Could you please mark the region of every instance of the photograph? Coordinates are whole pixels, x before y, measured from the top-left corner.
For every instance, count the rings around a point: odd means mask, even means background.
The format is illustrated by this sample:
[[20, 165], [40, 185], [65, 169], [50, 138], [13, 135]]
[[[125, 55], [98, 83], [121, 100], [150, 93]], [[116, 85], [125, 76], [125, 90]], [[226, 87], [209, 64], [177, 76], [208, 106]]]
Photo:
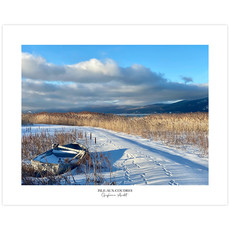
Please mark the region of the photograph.
[[114, 186], [125, 185], [127, 189], [137, 186], [154, 186], [209, 185], [209, 45], [201, 44], [150, 45], [146, 44], [131, 45], [125, 44], [84, 44], [77, 45], [65, 44], [25, 44], [21, 44], [21, 185], [67, 185], [90, 186], [101, 185]]
[[229, 8], [226, 1], [148, 1], [108, 1], [104, 0], [68, 1], [9, 1], [3, 0], [0, 7], [1, 29], [1, 103], [2, 107], [1, 132], [1, 182], [1, 229], [66, 229], [79, 228], [96, 230], [100, 228], [118, 229], [157, 229], [196, 230], [220, 227], [224, 230], [230, 229], [229, 180], [229, 144], [228, 126], [229, 84], [228, 76], [229, 52]]

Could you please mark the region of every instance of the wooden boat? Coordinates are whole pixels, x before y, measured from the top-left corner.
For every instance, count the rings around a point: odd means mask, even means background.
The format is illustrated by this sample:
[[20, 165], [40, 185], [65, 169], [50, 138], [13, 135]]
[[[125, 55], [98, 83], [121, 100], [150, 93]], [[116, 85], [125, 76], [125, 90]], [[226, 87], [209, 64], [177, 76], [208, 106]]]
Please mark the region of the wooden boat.
[[87, 151], [87, 148], [83, 145], [79, 143], [70, 143], [72, 144], [62, 145], [56, 144], [52, 145], [52, 149], [49, 150], [39, 155], [32, 160], [31, 159], [31, 164], [37, 172], [38, 171], [48, 171], [54, 174], [61, 174], [76, 167], [83, 160], [86, 155]]

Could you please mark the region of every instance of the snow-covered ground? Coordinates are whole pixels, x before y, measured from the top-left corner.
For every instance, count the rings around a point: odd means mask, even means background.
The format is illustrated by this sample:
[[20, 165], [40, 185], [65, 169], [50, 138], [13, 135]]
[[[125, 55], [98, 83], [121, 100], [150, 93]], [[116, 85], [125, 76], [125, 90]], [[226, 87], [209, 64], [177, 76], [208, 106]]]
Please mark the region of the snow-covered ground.
[[[166, 146], [161, 143], [150, 140], [137, 136], [121, 133], [99, 128], [70, 126], [46, 125], [33, 125], [30, 132], [35, 133], [41, 132], [45, 130], [51, 134], [55, 131], [67, 131], [70, 129], [76, 128], [79, 132], [81, 131], [86, 132], [89, 136], [91, 132], [93, 136], [92, 143], [88, 146], [91, 146], [91, 152], [97, 151], [99, 153], [107, 154], [108, 152], [111, 154], [112, 172], [112, 181], [115, 181], [117, 185], [208, 185], [208, 158], [201, 157], [197, 154], [193, 154], [193, 148], [188, 149], [190, 151], [180, 150]], [[84, 172], [78, 173], [75, 168], [72, 172], [74, 180], [77, 184], [85, 184], [86, 177]], [[103, 172], [103, 176], [108, 182], [111, 174], [107, 169], [107, 172]], [[26, 135], [28, 132], [28, 126], [22, 128], [22, 135]], [[97, 140], [97, 145], [94, 144], [94, 136]]]

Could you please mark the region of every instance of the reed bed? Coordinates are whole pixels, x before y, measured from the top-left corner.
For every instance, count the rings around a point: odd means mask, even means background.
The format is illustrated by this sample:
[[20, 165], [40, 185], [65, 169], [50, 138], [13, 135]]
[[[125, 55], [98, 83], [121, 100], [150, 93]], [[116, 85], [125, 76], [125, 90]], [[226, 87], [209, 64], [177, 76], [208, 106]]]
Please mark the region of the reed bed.
[[50, 134], [48, 130], [45, 130], [39, 133], [37, 133], [33, 134], [30, 129], [29, 127], [27, 130], [27, 134], [22, 136], [21, 145], [21, 156], [22, 160], [30, 160], [37, 156], [38, 155], [46, 151], [51, 148], [52, 144], [57, 143], [61, 145], [67, 144], [76, 141], [77, 134], [77, 130], [73, 129], [68, 132], [64, 132], [56, 131], [52, 134]]
[[98, 127], [120, 132], [141, 136], [156, 141], [160, 141], [167, 145], [185, 149], [188, 146], [193, 146], [199, 149], [201, 156], [208, 156], [208, 133], [209, 129], [208, 118], [208, 113], [198, 113], [176, 114], [155, 114], [142, 117], [129, 117], [110, 114], [103, 114], [87, 112], [75, 113], [48, 113], [26, 114], [22, 115], [22, 123], [45, 124], [52, 124], [78, 126], [87, 126]]
[[[30, 160], [42, 153], [50, 149], [53, 143], [58, 143], [61, 145], [77, 142], [84, 144], [88, 150], [86, 153], [85, 158], [77, 164], [74, 170], [74, 175], [81, 174], [85, 174], [85, 184], [88, 185], [112, 185], [116, 184], [115, 181], [112, 181], [112, 170], [111, 161], [109, 157], [110, 153], [101, 153], [97, 152], [96, 147], [96, 137], [92, 138], [92, 133], [88, 134], [83, 132], [76, 129], [68, 129], [68, 132], [64, 130], [65, 129], [56, 131], [50, 133], [48, 129], [45, 129], [35, 134], [31, 132], [31, 128], [27, 126], [25, 134], [22, 137], [21, 143], [22, 149], [21, 147], [22, 161], [21, 167], [22, 173], [22, 185], [77, 185], [71, 170], [68, 171], [61, 175], [55, 175], [52, 171], [47, 169], [46, 171], [36, 170], [33, 167], [30, 163]], [[106, 180], [103, 176], [103, 172], [110, 172], [110, 178]], [[92, 147], [96, 150], [92, 152], [90, 151]]]

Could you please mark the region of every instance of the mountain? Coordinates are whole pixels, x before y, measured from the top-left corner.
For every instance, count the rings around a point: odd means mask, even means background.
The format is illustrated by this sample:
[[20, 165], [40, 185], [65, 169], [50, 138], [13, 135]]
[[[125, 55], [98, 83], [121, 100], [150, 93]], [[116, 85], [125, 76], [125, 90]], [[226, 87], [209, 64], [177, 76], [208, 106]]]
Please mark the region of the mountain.
[[[168, 104], [155, 104], [143, 106], [109, 106], [99, 107], [97, 106], [83, 109], [92, 112], [104, 113], [125, 114], [140, 114], [161, 113], [180, 113], [201, 112], [208, 112], [208, 97], [206, 98], [199, 99], [193, 100], [185, 100], [174, 103]], [[80, 111], [75, 111], [78, 112]]]
[[[54, 109], [41, 111], [42, 110], [32, 112], [58, 112], [62, 113], [69, 112], [80, 112], [85, 111], [103, 113], [125, 114], [142, 114], [163, 113], [180, 113], [201, 112], [208, 112], [208, 97], [206, 98], [199, 99], [193, 100], [185, 100], [174, 103], [169, 104], [165, 104], [161, 103], [143, 106], [118, 106], [120, 105], [114, 106], [94, 106], [83, 108], [71, 108], [67, 110]], [[23, 113], [32, 113], [27, 111]]]
[[208, 107], [209, 101], [208, 103], [208, 98], [201, 98], [203, 99], [189, 100], [185, 100], [178, 102], [170, 104], [157, 104], [149, 105], [141, 107], [132, 108], [127, 110], [126, 113], [148, 113], [180, 113], [199, 112], [208, 112]]

